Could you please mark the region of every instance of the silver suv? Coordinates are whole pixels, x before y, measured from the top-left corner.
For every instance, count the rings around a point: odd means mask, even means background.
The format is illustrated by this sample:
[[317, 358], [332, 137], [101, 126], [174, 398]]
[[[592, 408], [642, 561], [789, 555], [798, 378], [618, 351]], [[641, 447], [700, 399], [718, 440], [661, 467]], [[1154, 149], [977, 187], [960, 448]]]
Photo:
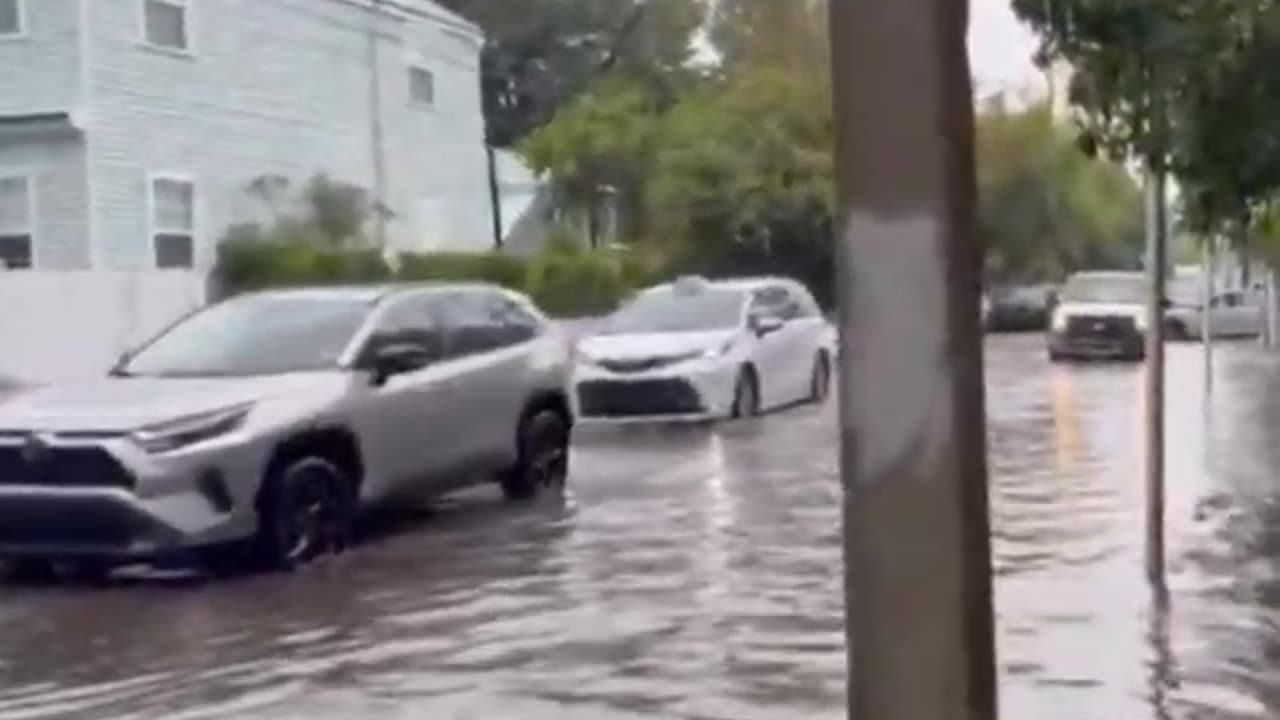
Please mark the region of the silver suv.
[[568, 344], [526, 297], [484, 284], [290, 290], [241, 296], [191, 315], [121, 361], [109, 376], [89, 383], [32, 389], [0, 404], [0, 557], [28, 570], [66, 565], [98, 573], [123, 560], [195, 556], [215, 566], [243, 561], [249, 548], [255, 561], [289, 569], [345, 544], [357, 511], [374, 504], [453, 491], [474, 483], [497, 480], [509, 498], [527, 499], [546, 489], [559, 490], [565, 481], [572, 419], [565, 392], [571, 358]]

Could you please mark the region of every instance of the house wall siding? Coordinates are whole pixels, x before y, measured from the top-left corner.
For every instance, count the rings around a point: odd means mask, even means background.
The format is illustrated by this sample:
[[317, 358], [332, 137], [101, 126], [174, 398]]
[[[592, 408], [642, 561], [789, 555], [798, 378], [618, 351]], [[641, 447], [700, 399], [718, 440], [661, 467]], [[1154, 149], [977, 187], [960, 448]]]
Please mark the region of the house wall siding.
[[82, 138], [68, 130], [46, 133], [8, 133], [0, 136], [0, 175], [22, 174], [31, 177], [35, 198], [35, 219], [33, 251], [36, 270], [71, 270], [88, 268], [90, 264], [88, 237], [88, 187], [85, 172], [85, 152]]
[[[197, 181], [197, 262], [204, 267], [214, 261], [216, 241], [230, 224], [262, 217], [264, 205], [247, 191], [251, 182], [262, 176], [281, 176], [297, 188], [318, 172], [371, 189], [374, 175], [371, 148], [367, 41], [368, 11], [350, 0], [189, 0], [192, 50], [187, 56], [145, 45], [139, 0], [91, 3], [89, 88], [94, 104], [88, 120], [94, 185], [94, 225], [97, 256], [103, 268], [150, 268], [154, 261], [149, 235], [147, 188], [149, 173], [180, 173]], [[399, 14], [378, 19], [388, 204], [394, 215], [387, 229], [392, 246], [412, 250], [421, 234], [412, 221], [417, 198], [442, 198], [450, 247], [486, 246], [487, 207], [477, 44], [454, 37], [444, 24]], [[420, 53], [436, 73], [437, 106], [433, 111], [413, 108], [408, 98], [407, 53]]]
[[0, 37], [0, 115], [8, 115], [74, 111], [78, 95], [79, 57], [78, 17], [80, 0], [25, 0], [26, 34], [14, 37]]

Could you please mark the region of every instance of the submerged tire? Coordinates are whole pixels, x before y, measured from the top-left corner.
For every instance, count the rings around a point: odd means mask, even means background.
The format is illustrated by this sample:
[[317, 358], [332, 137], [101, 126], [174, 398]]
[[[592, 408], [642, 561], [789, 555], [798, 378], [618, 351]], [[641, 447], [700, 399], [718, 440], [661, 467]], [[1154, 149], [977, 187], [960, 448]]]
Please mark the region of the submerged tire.
[[734, 398], [731, 413], [731, 419], [740, 419], [758, 416], [760, 412], [759, 382], [755, 371], [749, 367], [744, 367], [740, 372], [735, 385]]
[[259, 502], [260, 527], [256, 540], [256, 558], [268, 569], [290, 571], [305, 565], [325, 553], [336, 552], [344, 548], [350, 536], [355, 514], [355, 493], [351, 483], [335, 465], [320, 457], [307, 457], [287, 463], [269, 477]]
[[546, 409], [525, 416], [517, 431], [519, 457], [515, 467], [501, 476], [501, 486], [505, 496], [511, 500], [530, 500], [544, 492], [562, 492], [567, 481], [569, 466], [569, 452], [571, 429], [569, 421], [559, 410]]

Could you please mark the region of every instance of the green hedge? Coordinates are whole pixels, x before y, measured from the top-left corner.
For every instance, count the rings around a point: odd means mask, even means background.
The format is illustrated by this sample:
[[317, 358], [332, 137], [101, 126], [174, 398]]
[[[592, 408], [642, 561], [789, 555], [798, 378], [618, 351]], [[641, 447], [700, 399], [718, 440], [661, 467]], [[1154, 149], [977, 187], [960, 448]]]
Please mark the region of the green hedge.
[[647, 266], [626, 254], [605, 251], [585, 252], [554, 247], [529, 260], [495, 253], [438, 253], [401, 255], [398, 269], [393, 273], [376, 250], [330, 251], [307, 244], [231, 238], [221, 243], [214, 277], [223, 296], [270, 288], [309, 285], [357, 284], [387, 282], [471, 281], [493, 283], [527, 293], [550, 314], [563, 317], [587, 316], [610, 312], [627, 293], [648, 278]]

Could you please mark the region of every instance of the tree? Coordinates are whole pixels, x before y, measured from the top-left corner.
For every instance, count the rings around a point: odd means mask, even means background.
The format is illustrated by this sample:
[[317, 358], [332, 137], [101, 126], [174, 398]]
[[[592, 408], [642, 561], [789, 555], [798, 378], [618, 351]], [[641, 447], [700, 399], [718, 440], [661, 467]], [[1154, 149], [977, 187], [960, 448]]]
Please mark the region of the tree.
[[705, 13], [701, 0], [472, 0], [443, 0], [444, 5], [480, 24], [489, 38], [482, 55], [485, 111], [493, 144], [508, 147], [551, 120], [559, 110], [587, 89], [605, 71], [626, 71], [662, 86], [683, 72], [692, 53], [691, 40]]
[[978, 117], [977, 136], [979, 175], [979, 231], [987, 249], [988, 277], [995, 282], [1056, 281], [1071, 272], [1082, 269], [1137, 266], [1142, 252], [1142, 200], [1136, 184], [1121, 166], [1085, 157], [1078, 149], [1072, 129], [1056, 123], [1048, 105], [1039, 105], [1017, 112], [1006, 111], [998, 102], [990, 104]]
[[[621, 76], [613, 76], [561, 111], [553, 122], [535, 131], [520, 144], [522, 154], [536, 172], [550, 177], [562, 208], [583, 214], [587, 222], [589, 240], [592, 247], [597, 245], [601, 230], [602, 203], [606, 192], [611, 191], [624, 199], [636, 197], [645, 179], [647, 158], [660, 120], [652, 99], [643, 87]], [[634, 226], [645, 208], [637, 206], [627, 208], [628, 219]]]
[[830, 67], [827, 0], [714, 0], [710, 26], [710, 37], [726, 68], [735, 68], [747, 64], [760, 64], [808, 69], [826, 75]]

